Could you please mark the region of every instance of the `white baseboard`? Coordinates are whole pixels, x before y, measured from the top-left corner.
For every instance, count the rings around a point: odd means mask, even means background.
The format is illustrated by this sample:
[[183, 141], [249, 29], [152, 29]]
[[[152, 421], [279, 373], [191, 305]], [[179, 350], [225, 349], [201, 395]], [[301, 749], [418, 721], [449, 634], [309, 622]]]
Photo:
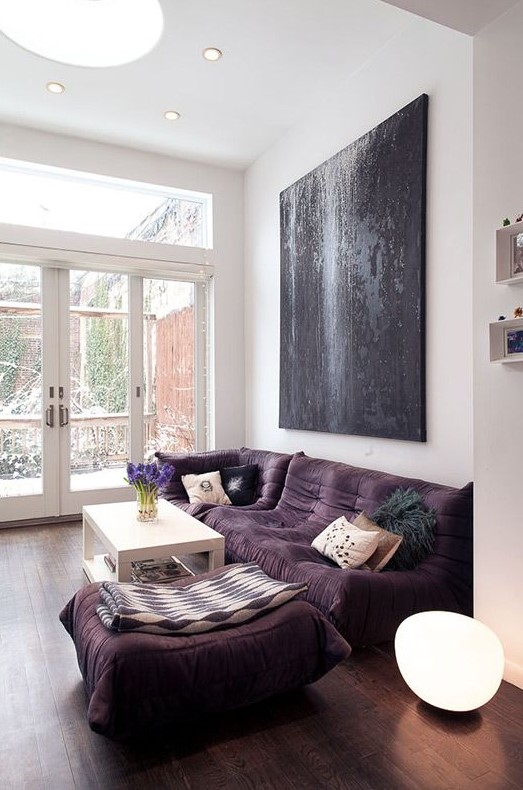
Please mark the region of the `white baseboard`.
[[505, 660], [504, 680], [516, 686], [521, 689], [523, 689], [523, 666], [517, 664], [513, 662]]

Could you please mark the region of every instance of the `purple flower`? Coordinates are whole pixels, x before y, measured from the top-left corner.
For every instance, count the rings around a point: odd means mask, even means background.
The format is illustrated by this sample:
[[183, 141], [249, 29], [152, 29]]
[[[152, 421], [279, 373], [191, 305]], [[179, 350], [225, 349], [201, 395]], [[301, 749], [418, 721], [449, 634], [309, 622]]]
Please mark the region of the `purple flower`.
[[143, 491], [152, 491], [163, 487], [169, 482], [175, 471], [175, 467], [169, 464], [164, 464], [159, 468], [156, 463], [145, 464], [141, 463], [135, 464], [129, 461], [127, 464], [127, 475], [124, 479], [127, 483], [133, 486], [138, 490]]

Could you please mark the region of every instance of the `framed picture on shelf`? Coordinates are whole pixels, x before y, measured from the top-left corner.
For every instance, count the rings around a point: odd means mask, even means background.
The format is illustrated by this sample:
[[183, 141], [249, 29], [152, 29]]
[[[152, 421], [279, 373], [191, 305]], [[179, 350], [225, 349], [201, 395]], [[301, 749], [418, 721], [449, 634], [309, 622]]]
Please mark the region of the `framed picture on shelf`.
[[511, 236], [511, 277], [523, 274], [523, 232], [519, 232]]
[[501, 283], [509, 284], [523, 281], [523, 221], [518, 221], [498, 229], [496, 232], [496, 282]]
[[521, 329], [515, 328], [505, 328], [505, 356], [510, 357], [517, 355], [523, 357], [523, 326]]

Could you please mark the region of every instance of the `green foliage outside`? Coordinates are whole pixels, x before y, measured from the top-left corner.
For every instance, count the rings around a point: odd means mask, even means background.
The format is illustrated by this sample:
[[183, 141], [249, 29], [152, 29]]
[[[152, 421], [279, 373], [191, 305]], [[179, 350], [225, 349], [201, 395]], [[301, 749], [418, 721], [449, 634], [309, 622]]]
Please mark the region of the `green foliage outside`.
[[0, 386], [0, 403], [7, 404], [11, 401], [16, 391], [16, 386], [20, 367], [28, 344], [22, 333], [22, 323], [23, 319], [17, 316], [11, 316], [1, 319], [0, 324], [1, 349]]
[[[94, 407], [109, 413], [119, 413], [127, 411], [127, 324], [120, 319], [102, 318], [86, 318], [87, 327], [86, 348], [86, 387]], [[95, 286], [94, 304], [101, 308], [109, 308], [109, 288], [105, 278], [98, 280]], [[119, 309], [121, 305], [121, 298], [117, 298], [114, 308]]]
[[0, 454], [0, 477], [12, 477], [13, 479], [37, 476], [41, 474], [41, 452], [37, 450], [28, 453], [22, 452], [10, 452], [5, 449]]

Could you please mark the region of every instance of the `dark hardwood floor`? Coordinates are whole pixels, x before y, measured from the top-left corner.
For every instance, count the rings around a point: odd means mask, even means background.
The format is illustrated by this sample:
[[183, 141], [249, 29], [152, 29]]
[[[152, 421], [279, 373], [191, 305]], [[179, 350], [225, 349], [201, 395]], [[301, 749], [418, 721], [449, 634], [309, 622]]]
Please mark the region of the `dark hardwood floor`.
[[170, 730], [130, 743], [114, 743], [90, 731], [86, 719], [86, 702], [73, 644], [58, 619], [58, 611], [85, 581], [80, 569], [81, 529], [78, 524], [0, 530], [0, 788], [60, 789], [179, 788], [210, 790], [221, 788], [257, 788], [281, 790], [315, 790], [322, 788], [440, 790], [508, 790], [523, 787], [523, 692], [505, 682], [494, 699], [476, 713], [461, 715], [444, 714], [422, 703], [406, 687], [396, 667], [391, 648], [358, 650], [346, 661], [313, 686], [176, 731]]

